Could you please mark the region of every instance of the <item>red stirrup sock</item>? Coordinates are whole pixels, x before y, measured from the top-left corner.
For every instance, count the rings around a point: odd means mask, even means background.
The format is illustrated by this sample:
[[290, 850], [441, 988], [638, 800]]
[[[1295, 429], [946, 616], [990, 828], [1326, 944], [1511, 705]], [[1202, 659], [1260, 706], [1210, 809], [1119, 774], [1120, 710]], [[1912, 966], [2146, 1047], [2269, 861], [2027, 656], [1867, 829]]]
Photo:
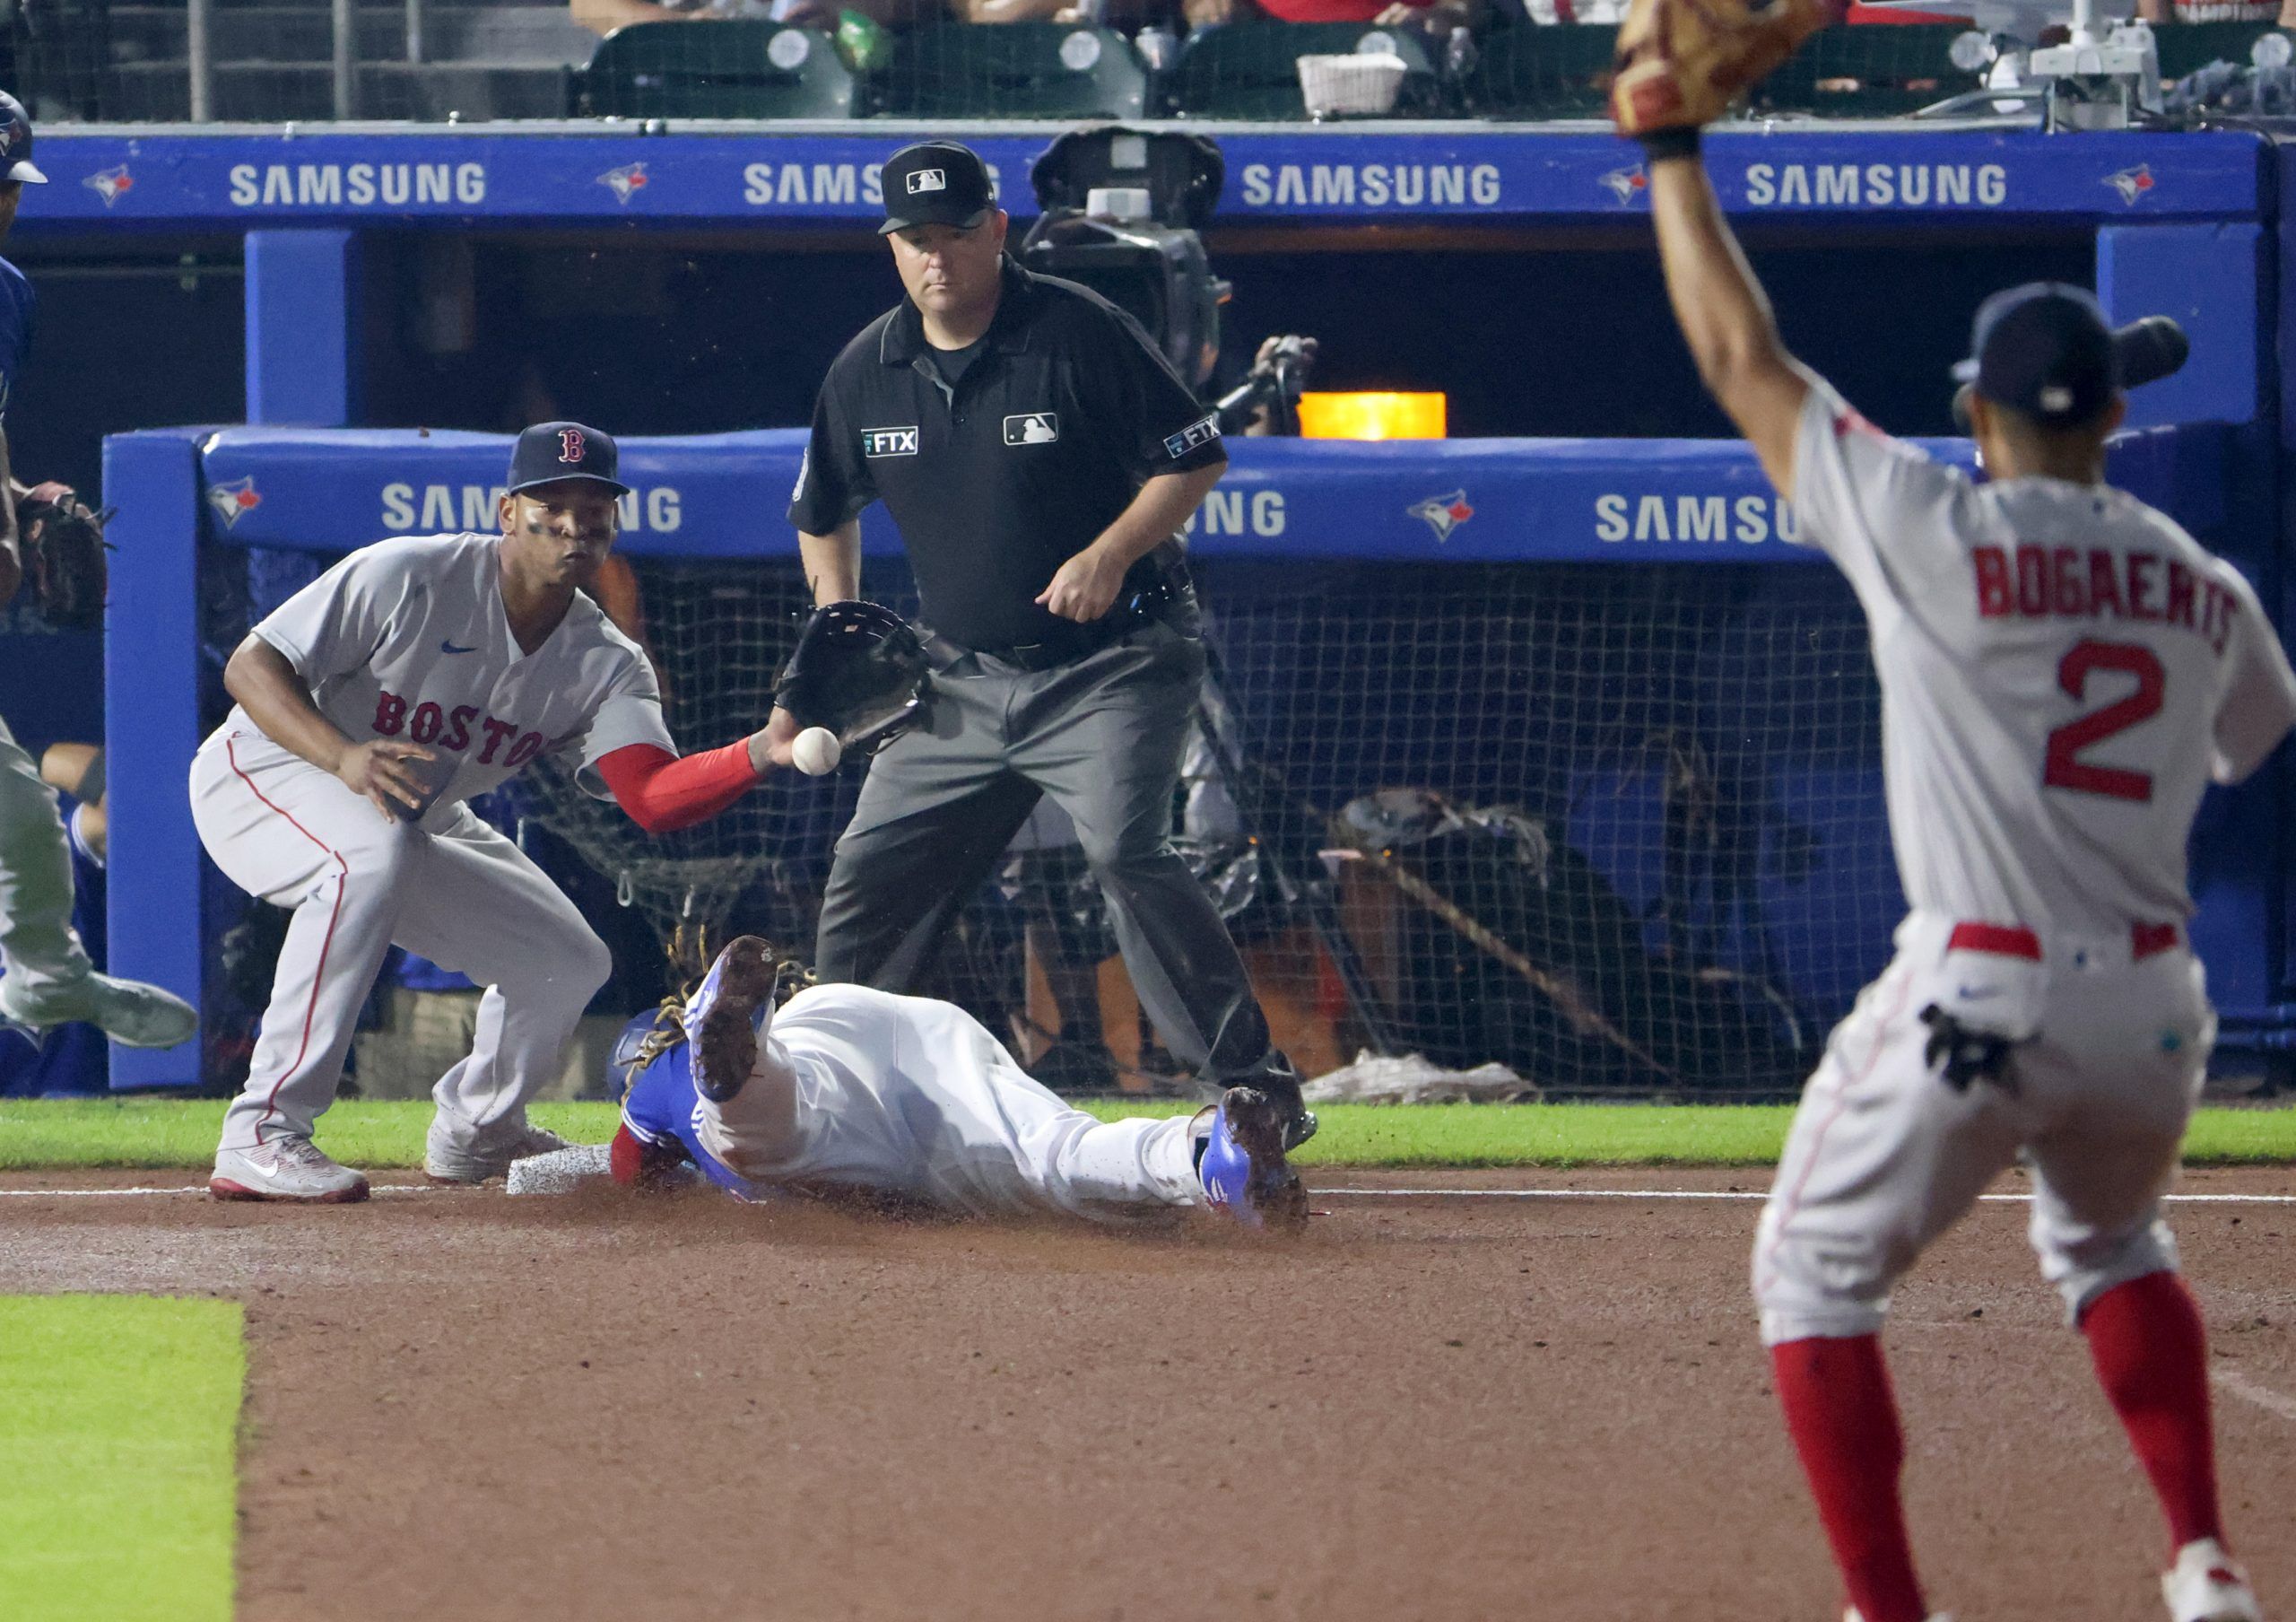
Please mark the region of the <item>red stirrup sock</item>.
[[2222, 1537], [2213, 1455], [2205, 1334], [2197, 1305], [2179, 1275], [2163, 1270], [2108, 1290], [2090, 1304], [2081, 1321], [2099, 1380], [2155, 1491], [2170, 1524], [2173, 1551], [2196, 1539]]
[[1864, 1622], [1922, 1622], [1927, 1613], [1913, 1564], [1898, 1489], [1905, 1450], [1892, 1387], [1877, 1335], [1843, 1339], [1813, 1337], [1772, 1347], [1773, 1376], [1784, 1412], [1847, 1591]]

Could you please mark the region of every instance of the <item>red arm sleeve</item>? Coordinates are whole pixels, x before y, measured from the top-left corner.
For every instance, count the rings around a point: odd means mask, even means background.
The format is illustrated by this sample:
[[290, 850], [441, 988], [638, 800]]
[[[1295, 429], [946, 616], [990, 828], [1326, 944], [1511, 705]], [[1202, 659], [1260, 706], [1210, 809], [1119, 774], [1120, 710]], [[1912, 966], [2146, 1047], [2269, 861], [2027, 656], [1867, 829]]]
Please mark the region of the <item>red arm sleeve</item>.
[[610, 1147], [610, 1168], [613, 1180], [625, 1186], [635, 1187], [639, 1182], [644, 1171], [648, 1147], [634, 1136], [625, 1122], [620, 1125]]
[[733, 803], [761, 780], [752, 767], [745, 740], [682, 759], [652, 744], [633, 744], [608, 753], [596, 762], [599, 773], [622, 809], [649, 833], [667, 833], [706, 820]]
[[698, 1174], [683, 1170], [688, 1163], [683, 1149], [672, 1139], [651, 1145], [635, 1136], [626, 1121], [621, 1123], [610, 1146], [609, 1170], [614, 1182], [647, 1192], [682, 1187], [690, 1180], [698, 1180]]

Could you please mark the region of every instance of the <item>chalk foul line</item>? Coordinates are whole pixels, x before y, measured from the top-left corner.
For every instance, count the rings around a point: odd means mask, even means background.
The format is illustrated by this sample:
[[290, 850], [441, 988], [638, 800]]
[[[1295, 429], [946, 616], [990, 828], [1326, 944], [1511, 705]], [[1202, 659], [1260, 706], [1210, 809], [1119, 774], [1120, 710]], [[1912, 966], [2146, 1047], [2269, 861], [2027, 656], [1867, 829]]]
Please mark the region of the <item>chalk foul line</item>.
[[2231, 1369], [2219, 1365], [2211, 1369], [2211, 1382], [2221, 1390], [2275, 1415], [2283, 1419], [2296, 1422], [2296, 1400], [2263, 1385]]
[[[1318, 1198], [1413, 1198], [1453, 1199], [1678, 1200], [1686, 1201], [1760, 1201], [1767, 1199], [1766, 1191], [1672, 1190], [1552, 1189], [1317, 1188], [1309, 1190]], [[2296, 1195], [2228, 1193], [2168, 1194], [2164, 1203], [2296, 1206]], [[1983, 1203], [2028, 1204], [2033, 1197], [2029, 1194], [1990, 1194], [1979, 1197]]]
[[[1348, 1188], [1319, 1186], [1309, 1190], [1317, 1198], [1557, 1200], [1605, 1200], [1758, 1202], [1767, 1198], [1765, 1191], [1728, 1190], [1633, 1189]], [[0, 1198], [69, 1199], [205, 1196], [204, 1183], [196, 1185], [82, 1189], [0, 1188]], [[2165, 1204], [2296, 1207], [2296, 1194], [2226, 1193], [2173, 1193], [2165, 1197]], [[375, 1184], [374, 1196], [430, 1195], [459, 1191], [452, 1185], [422, 1184]], [[1989, 1194], [1979, 1197], [1983, 1203], [2027, 1204], [2031, 1194]]]

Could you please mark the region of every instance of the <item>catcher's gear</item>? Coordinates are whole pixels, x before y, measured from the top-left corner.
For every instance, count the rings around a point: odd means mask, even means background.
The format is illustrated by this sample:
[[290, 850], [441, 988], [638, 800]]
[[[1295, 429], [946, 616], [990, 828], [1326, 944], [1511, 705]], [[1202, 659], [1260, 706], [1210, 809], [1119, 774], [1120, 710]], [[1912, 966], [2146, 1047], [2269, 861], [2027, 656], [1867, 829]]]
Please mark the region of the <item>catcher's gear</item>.
[[847, 600], [826, 605], [812, 614], [775, 685], [775, 704], [789, 711], [802, 728], [822, 726], [836, 733], [843, 750], [874, 753], [914, 722], [918, 711], [928, 661], [918, 631], [901, 616], [871, 602]]
[[1615, 126], [1623, 135], [1646, 136], [1665, 131], [1692, 131], [1721, 116], [1735, 95], [1757, 83], [1791, 55], [1805, 38], [1840, 16], [1843, 0], [1778, 0], [1758, 8], [1743, 0], [1632, 0], [1617, 38], [1611, 107]]
[[103, 527], [111, 513], [92, 511], [67, 485], [48, 482], [33, 488], [15, 506], [23, 579], [31, 604], [46, 623], [59, 630], [93, 629], [101, 624], [108, 579]]

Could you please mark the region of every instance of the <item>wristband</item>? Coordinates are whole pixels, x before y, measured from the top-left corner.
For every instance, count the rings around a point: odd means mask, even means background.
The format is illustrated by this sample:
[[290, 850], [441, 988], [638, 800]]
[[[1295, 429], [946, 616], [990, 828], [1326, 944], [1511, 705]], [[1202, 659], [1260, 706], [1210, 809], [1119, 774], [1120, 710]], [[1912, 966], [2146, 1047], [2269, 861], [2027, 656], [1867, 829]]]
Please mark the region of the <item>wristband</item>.
[[1635, 136], [1645, 151], [1648, 160], [1653, 163], [1677, 158], [1695, 158], [1700, 154], [1701, 131], [1696, 125], [1655, 130]]

